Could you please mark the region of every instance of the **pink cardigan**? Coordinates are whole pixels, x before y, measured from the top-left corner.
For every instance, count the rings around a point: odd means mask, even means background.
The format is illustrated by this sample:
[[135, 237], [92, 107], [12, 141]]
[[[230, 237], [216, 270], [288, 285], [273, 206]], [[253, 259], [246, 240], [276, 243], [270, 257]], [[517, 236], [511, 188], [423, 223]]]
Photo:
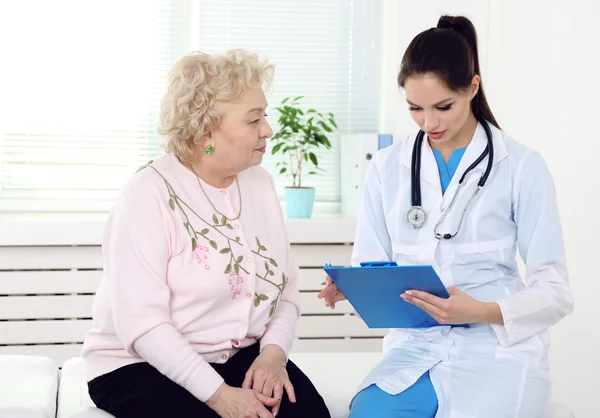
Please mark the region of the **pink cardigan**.
[[[183, 166], [175, 156], [166, 154], [143, 168], [126, 184], [107, 221], [103, 242], [105, 275], [96, 294], [93, 307], [93, 327], [86, 336], [82, 354], [86, 363], [86, 378], [90, 380], [126, 365], [146, 361], [205, 402], [224, 381], [208, 363], [224, 363], [240, 349], [259, 341], [261, 348], [268, 344], [277, 344], [287, 354], [291, 347], [300, 310], [297, 286], [297, 269], [292, 262], [286, 228], [271, 176], [261, 167], [250, 168], [238, 175], [242, 199], [241, 219], [230, 221], [218, 214], [203, 193], [194, 174]], [[203, 187], [217, 210], [231, 218], [237, 215], [240, 202], [235, 182], [226, 189], [217, 189], [203, 182]]]

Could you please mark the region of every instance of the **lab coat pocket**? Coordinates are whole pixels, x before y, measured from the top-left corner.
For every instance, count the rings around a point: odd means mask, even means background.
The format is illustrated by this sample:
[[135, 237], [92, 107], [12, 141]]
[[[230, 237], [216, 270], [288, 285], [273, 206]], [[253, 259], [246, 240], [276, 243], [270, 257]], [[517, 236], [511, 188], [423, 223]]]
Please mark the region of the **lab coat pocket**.
[[433, 260], [436, 248], [436, 243], [425, 243], [411, 242], [407, 240], [400, 242], [392, 242], [392, 246], [393, 258], [399, 265], [404, 264], [424, 264], [429, 263]]
[[456, 242], [444, 242], [444, 245], [440, 246], [439, 253], [442, 254], [456, 254], [460, 255], [477, 254], [482, 254], [484, 253], [501, 251], [515, 246], [516, 242], [516, 236], [506, 236], [495, 240], [481, 240], [470, 242], [464, 242], [460, 243]]

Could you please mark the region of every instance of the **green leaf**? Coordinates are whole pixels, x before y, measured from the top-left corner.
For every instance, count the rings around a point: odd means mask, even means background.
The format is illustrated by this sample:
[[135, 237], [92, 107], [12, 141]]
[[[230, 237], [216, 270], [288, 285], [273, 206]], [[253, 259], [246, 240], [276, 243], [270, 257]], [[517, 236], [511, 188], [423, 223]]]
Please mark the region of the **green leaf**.
[[326, 131], [330, 133], [334, 131], [326, 124], [322, 121], [319, 121], [318, 124]]
[[234, 271], [237, 273], [235, 274], [239, 274], [239, 265], [237, 264], [234, 265]]
[[261, 299], [257, 296], [256, 298], [255, 296], [254, 305], [256, 307], [258, 307], [260, 305]]
[[236, 241], [240, 242], [238, 241], [240, 241], [240, 237], [236, 237], [236, 239], [235, 237]]
[[233, 226], [228, 223], [227, 222], [226, 227], [231, 230], [233, 229]]
[[337, 129], [338, 129], [338, 127], [335, 121], [333, 120], [335, 119], [329, 119], [329, 121], [331, 124], [332, 125]]
[[269, 299], [269, 297], [268, 296], [264, 294], [260, 294], [259, 296], [258, 294], [258, 298], [263, 301], [265, 301]]
[[215, 225], [218, 224], [218, 219], [216, 215], [217, 214], [213, 214], [212, 218], [213, 222]]
[[270, 270], [269, 270], [268, 274], [272, 276], [274, 275], [274, 272]]
[[237, 256], [236, 263], [241, 263], [242, 259], [243, 261], [243, 256], [239, 256], [238, 258]]
[[314, 113], [318, 112], [314, 109], [312, 108], [308, 110], [307, 113]]
[[265, 268], [268, 272], [270, 269], [267, 261], [265, 261]]
[[204, 228], [200, 233], [203, 235], [208, 233], [209, 231], [209, 229], [208, 228]]
[[284, 144], [285, 143], [281, 142], [277, 144], [272, 148], [272, 155], [273, 155], [279, 151], [280, 149]]
[[259, 247], [260, 252], [261, 251], [267, 251], [267, 248], [265, 246], [261, 245]]
[[172, 211], [176, 210], [175, 209], [175, 203], [173, 199], [171, 198], [169, 201], [169, 206]]
[[195, 238], [192, 238], [192, 251], [195, 251], [197, 243]]
[[210, 240], [209, 243], [214, 249], [218, 249], [216, 242], [212, 240]]
[[221, 249], [220, 252], [222, 254], [230, 253], [231, 251], [231, 249], [226, 247], [226, 248]]
[[317, 157], [314, 153], [310, 152], [309, 155], [309, 157], [311, 161], [314, 165], [318, 167], [318, 161]]
[[225, 274], [229, 274], [231, 270], [231, 263], [229, 263], [229, 265], [228, 263], [224, 272]]
[[221, 219], [221, 225], [225, 225], [227, 221], [227, 218], [223, 215]]
[[278, 265], [274, 259], [273, 258], [269, 258], [269, 261], [273, 266], [278, 267]]
[[275, 309], [275, 305], [272, 304], [269, 311], [269, 317], [272, 317], [274, 313]]
[[259, 247], [261, 246], [260, 242], [257, 236], [255, 236], [255, 238], [256, 242]]
[[286, 146], [282, 151], [282, 153], [285, 153], [296, 150], [299, 147], [296, 145], [294, 146]]
[[287, 283], [287, 279], [288, 280], [286, 276], [284, 275], [286, 274], [282, 272], [282, 283]]
[[318, 174], [318, 173], [314, 171], [310, 171], [309, 173], [308, 171], [308, 175], [314, 175]]
[[290, 98], [286, 98], [284, 99], [283, 99], [281, 103], [283, 104], [287, 102], [289, 99]]
[[305, 97], [303, 96], [298, 96], [296, 97], [292, 100], [296, 101], [301, 99]]
[[286, 169], [288, 168], [284, 167], [281, 169], [280, 170], [279, 174], [282, 174], [286, 172], [288, 170]]
[[305, 153], [304, 156], [304, 160], [307, 161], [308, 161], [308, 154]]

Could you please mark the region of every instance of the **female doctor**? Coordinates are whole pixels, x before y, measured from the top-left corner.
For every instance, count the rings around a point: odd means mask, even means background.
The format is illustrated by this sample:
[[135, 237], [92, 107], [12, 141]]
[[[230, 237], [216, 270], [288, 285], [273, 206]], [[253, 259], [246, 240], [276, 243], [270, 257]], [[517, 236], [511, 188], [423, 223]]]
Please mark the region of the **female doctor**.
[[[393, 329], [384, 339], [384, 359], [366, 376], [351, 404], [350, 418], [378, 417], [447, 418], [540, 418], [544, 416], [550, 394], [548, 329], [573, 310], [573, 301], [569, 286], [561, 228], [552, 178], [540, 154], [516, 142], [501, 130], [487, 102], [481, 83], [475, 28], [467, 18], [443, 16], [436, 27], [418, 34], [406, 50], [398, 77], [398, 85], [404, 88], [411, 116], [420, 128], [419, 134], [411, 135], [380, 151], [372, 160], [366, 176], [352, 259], [353, 266], [363, 261], [394, 260], [400, 265], [432, 264], [452, 296], [445, 300], [417, 290], [408, 291], [399, 296], [406, 302], [422, 308], [442, 325], [426, 329]], [[345, 298], [329, 278], [326, 287], [319, 295], [331, 307]], [[524, 283], [520, 277], [515, 256], [517, 248], [526, 265]], [[462, 323], [470, 324], [469, 328], [451, 326]]]

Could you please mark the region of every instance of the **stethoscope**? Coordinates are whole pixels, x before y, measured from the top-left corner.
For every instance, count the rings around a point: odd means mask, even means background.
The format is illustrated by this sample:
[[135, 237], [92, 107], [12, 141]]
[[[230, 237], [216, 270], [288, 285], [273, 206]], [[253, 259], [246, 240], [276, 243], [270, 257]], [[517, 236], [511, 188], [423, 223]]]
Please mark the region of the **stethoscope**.
[[[448, 207], [444, 212], [434, 228], [434, 235], [439, 240], [443, 239], [448, 240], [455, 237], [460, 230], [467, 211], [485, 184], [490, 174], [493, 162], [494, 151], [492, 139], [492, 133], [486, 121], [480, 121], [485, 131], [487, 139], [487, 146], [479, 157], [465, 171], [459, 180], [458, 187]], [[486, 170], [479, 181], [477, 187], [468, 203], [463, 211], [459, 224], [455, 232], [442, 234], [438, 231], [440, 226], [451, 210], [462, 187], [463, 187], [466, 176], [489, 154]], [[411, 170], [411, 201], [412, 205], [407, 214], [407, 220], [411, 227], [416, 228], [421, 228], [427, 219], [427, 216], [421, 205], [422, 204], [420, 182], [421, 156], [422, 145], [425, 133], [420, 130], [415, 141], [413, 148]]]

